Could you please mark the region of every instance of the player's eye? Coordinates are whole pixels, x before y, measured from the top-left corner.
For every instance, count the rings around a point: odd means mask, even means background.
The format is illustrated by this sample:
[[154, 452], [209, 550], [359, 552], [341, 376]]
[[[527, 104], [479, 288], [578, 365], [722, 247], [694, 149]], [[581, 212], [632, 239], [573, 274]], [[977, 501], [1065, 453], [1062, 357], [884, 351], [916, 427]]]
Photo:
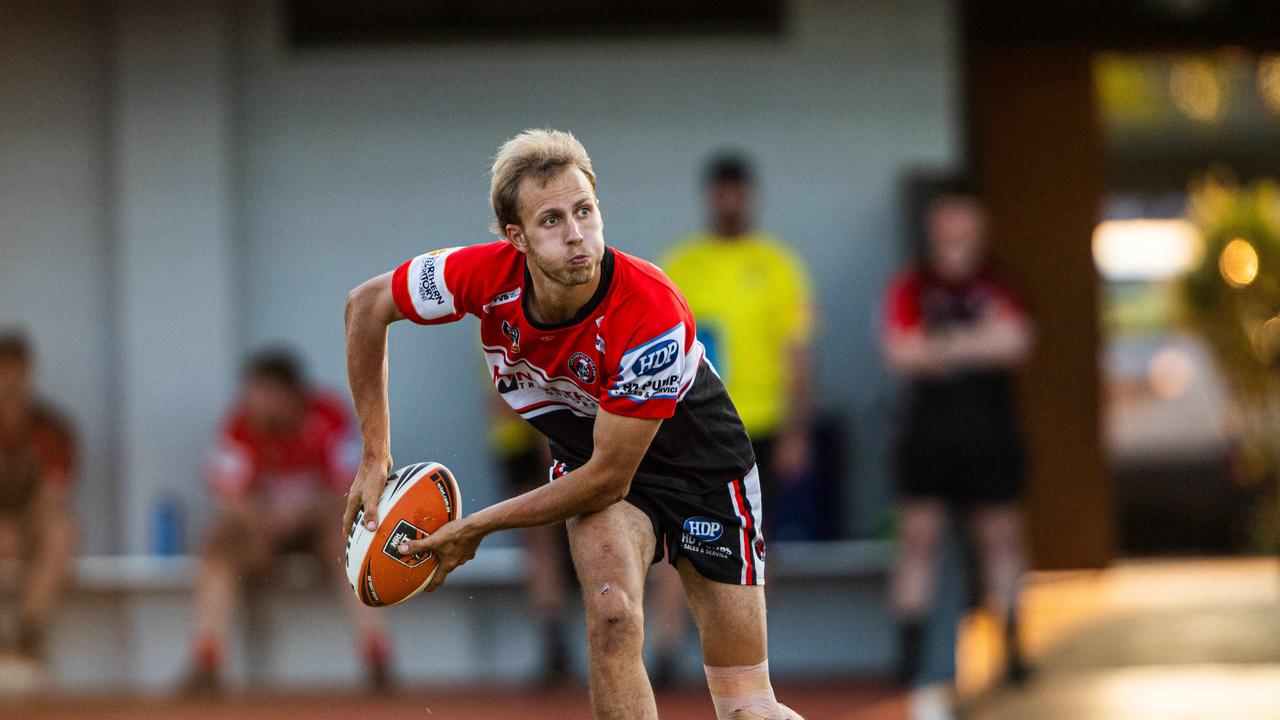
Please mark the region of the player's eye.
[[584, 206], [579, 208], [577, 212], [578, 216], [583, 218], [587, 217], [591, 214], [591, 210], [590, 206]]
[[549, 226], [556, 224], [558, 220], [557, 216], [552, 215], [544, 219], [543, 224]]

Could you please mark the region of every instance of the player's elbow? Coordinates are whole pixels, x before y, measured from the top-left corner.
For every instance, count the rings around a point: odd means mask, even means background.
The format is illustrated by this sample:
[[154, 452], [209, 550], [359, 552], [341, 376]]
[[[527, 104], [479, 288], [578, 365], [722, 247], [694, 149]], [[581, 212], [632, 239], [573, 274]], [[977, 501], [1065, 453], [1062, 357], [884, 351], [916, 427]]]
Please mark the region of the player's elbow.
[[622, 471], [616, 468], [606, 468], [596, 476], [594, 491], [592, 495], [592, 511], [601, 510], [619, 502], [625, 498], [630, 490], [633, 473]]
[[380, 282], [380, 278], [372, 278], [349, 291], [345, 307], [344, 319], [348, 328], [363, 319], [372, 317], [376, 312], [385, 289]]

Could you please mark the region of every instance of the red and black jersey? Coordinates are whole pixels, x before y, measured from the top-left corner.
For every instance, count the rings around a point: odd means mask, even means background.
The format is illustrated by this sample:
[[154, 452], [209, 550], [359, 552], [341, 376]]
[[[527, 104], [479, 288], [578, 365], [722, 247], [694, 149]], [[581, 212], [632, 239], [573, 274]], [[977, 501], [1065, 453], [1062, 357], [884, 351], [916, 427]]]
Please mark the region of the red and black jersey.
[[[915, 378], [910, 384], [905, 407], [905, 429], [907, 433], [929, 436], [931, 441], [965, 444], [987, 442], [990, 438], [1015, 435], [1013, 372], [1007, 369], [985, 368], [966, 370], [938, 377]], [[975, 324], [988, 317], [1025, 316], [1027, 311], [1022, 295], [1011, 281], [987, 267], [962, 280], [944, 278], [923, 264], [915, 264], [898, 273], [890, 283], [885, 306], [885, 326], [889, 332], [921, 331], [930, 336]]]
[[208, 474], [210, 485], [220, 494], [239, 496], [267, 493], [277, 499], [290, 498], [300, 502], [307, 500], [311, 493], [320, 490], [345, 493], [354, 476], [352, 423], [345, 405], [334, 393], [315, 391], [308, 394], [302, 414], [296, 426], [284, 432], [265, 432], [252, 427], [242, 406], [233, 408], [224, 421]]
[[721, 381], [708, 364], [690, 310], [678, 289], [654, 264], [606, 247], [598, 290], [577, 315], [564, 323], [546, 324], [532, 320], [525, 307], [531, 282], [523, 254], [504, 240], [486, 244], [430, 252], [407, 261], [393, 273], [393, 297], [402, 314], [421, 324], [451, 323], [470, 313], [480, 319], [482, 347], [495, 387], [507, 403], [551, 440], [553, 453], [571, 469], [585, 463], [593, 452], [593, 421], [600, 407], [615, 415], [665, 419], [637, 471], [636, 482], [695, 492], [705, 491], [741, 477], [755, 464], [750, 442]]

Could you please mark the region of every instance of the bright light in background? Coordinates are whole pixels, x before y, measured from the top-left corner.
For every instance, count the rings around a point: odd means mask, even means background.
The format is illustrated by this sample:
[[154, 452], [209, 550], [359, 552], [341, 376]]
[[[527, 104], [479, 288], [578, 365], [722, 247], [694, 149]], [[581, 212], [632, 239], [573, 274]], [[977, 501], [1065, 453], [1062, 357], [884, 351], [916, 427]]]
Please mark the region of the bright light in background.
[[1200, 58], [1177, 60], [1170, 71], [1169, 82], [1170, 94], [1177, 108], [1191, 119], [1207, 123], [1215, 122], [1223, 115], [1224, 104], [1223, 89], [1213, 62]]
[[1257, 276], [1259, 268], [1259, 260], [1256, 250], [1249, 242], [1241, 238], [1237, 238], [1228, 243], [1221, 253], [1219, 260], [1219, 269], [1224, 279], [1233, 287], [1242, 288], [1252, 283]]
[[1106, 280], [1148, 281], [1175, 278], [1197, 267], [1203, 256], [1203, 241], [1195, 225], [1183, 219], [1105, 220], [1095, 228], [1092, 243], [1095, 265]]

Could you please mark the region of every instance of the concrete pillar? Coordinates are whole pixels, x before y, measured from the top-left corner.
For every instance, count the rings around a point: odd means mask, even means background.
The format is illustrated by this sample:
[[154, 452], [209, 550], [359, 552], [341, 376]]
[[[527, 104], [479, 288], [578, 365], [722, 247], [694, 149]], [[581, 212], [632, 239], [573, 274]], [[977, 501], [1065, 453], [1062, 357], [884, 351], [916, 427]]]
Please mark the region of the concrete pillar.
[[235, 251], [232, 124], [234, 95], [230, 13], [223, 2], [156, 2], [125, 0], [116, 4], [113, 25], [110, 185], [115, 238], [113, 311], [118, 335], [122, 498], [120, 504], [124, 552], [148, 551], [153, 506], [162, 496], [173, 495], [190, 511], [206, 500], [201, 473], [216, 424], [232, 394], [237, 351], [233, 290]]

